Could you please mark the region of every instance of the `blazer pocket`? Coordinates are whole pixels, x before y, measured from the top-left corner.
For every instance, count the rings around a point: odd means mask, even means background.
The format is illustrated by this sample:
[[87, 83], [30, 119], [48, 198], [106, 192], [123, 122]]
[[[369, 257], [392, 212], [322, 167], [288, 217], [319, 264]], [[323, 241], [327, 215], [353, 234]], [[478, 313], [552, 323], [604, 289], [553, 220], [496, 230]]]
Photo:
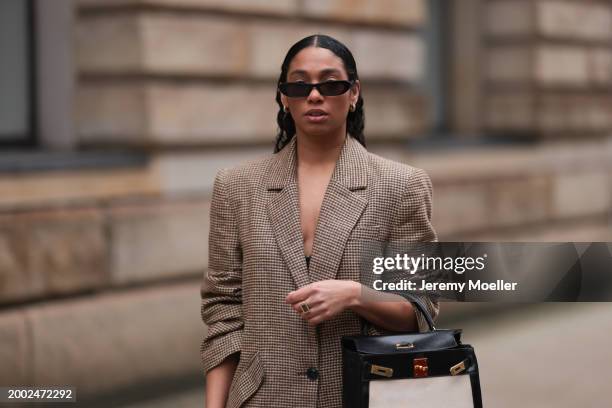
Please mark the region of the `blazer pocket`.
[[380, 225], [359, 225], [353, 229], [349, 237], [350, 240], [366, 240], [364, 241], [370, 240], [377, 241], [382, 239], [382, 229]]
[[260, 387], [265, 376], [263, 363], [258, 351], [246, 361], [242, 367], [238, 366], [236, 374], [237, 376], [233, 381], [230, 387], [227, 405], [228, 408], [240, 408]]

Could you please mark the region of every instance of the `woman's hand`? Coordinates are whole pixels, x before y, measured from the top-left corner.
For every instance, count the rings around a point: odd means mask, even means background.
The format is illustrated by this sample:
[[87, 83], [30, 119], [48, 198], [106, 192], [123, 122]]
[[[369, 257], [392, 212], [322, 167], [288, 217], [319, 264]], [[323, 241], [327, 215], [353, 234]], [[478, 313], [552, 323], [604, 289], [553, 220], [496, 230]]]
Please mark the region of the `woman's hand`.
[[[356, 304], [361, 291], [361, 283], [350, 280], [337, 280], [333, 279], [314, 282], [288, 294], [285, 301], [310, 324], [314, 325], [332, 318], [347, 308], [351, 307]], [[302, 306], [303, 302], [307, 304], [310, 309], [306, 312], [303, 311]]]

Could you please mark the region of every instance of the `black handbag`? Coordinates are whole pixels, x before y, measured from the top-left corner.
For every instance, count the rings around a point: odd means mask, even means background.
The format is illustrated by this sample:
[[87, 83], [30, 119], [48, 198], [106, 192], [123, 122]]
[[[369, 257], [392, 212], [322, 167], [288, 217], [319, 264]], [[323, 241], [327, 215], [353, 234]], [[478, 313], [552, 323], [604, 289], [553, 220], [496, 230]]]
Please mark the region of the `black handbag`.
[[423, 408], [482, 408], [482, 402], [478, 366], [474, 350], [471, 345], [461, 343], [461, 329], [436, 329], [431, 315], [420, 299], [408, 293], [403, 294], [423, 313], [431, 332], [368, 336], [364, 334], [355, 336], [343, 336], [341, 340], [343, 368], [343, 406], [347, 408]]

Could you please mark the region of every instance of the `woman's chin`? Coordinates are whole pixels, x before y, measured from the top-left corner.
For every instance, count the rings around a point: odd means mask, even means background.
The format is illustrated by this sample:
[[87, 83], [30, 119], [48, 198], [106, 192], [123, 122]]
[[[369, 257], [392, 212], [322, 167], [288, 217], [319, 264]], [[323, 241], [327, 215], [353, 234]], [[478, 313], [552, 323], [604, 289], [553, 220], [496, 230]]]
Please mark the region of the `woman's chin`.
[[309, 135], [318, 136], [327, 136], [336, 132], [338, 129], [328, 122], [329, 123], [304, 123], [301, 128], [302, 133]]

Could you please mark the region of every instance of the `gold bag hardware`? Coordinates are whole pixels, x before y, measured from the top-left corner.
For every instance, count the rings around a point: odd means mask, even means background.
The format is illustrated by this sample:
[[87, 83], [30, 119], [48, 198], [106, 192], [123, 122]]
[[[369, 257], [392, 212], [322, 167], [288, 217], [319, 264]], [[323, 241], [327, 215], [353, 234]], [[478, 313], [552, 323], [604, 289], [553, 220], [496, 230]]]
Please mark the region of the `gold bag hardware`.
[[386, 367], [377, 365], [372, 365], [370, 370], [372, 374], [374, 374], [386, 377], [392, 377], [393, 373], [393, 369], [391, 368]]
[[466, 362], [468, 362], [468, 360], [466, 359], [451, 367], [450, 370], [451, 375], [457, 375], [466, 370]]
[[403, 343], [396, 343], [395, 347], [396, 347], [397, 350], [406, 349], [411, 349], [415, 347], [413, 343], [407, 342]]
[[422, 357], [424, 358], [415, 358], [413, 361], [413, 369], [414, 377], [417, 378], [427, 377], [428, 375], [428, 361], [426, 357]]

